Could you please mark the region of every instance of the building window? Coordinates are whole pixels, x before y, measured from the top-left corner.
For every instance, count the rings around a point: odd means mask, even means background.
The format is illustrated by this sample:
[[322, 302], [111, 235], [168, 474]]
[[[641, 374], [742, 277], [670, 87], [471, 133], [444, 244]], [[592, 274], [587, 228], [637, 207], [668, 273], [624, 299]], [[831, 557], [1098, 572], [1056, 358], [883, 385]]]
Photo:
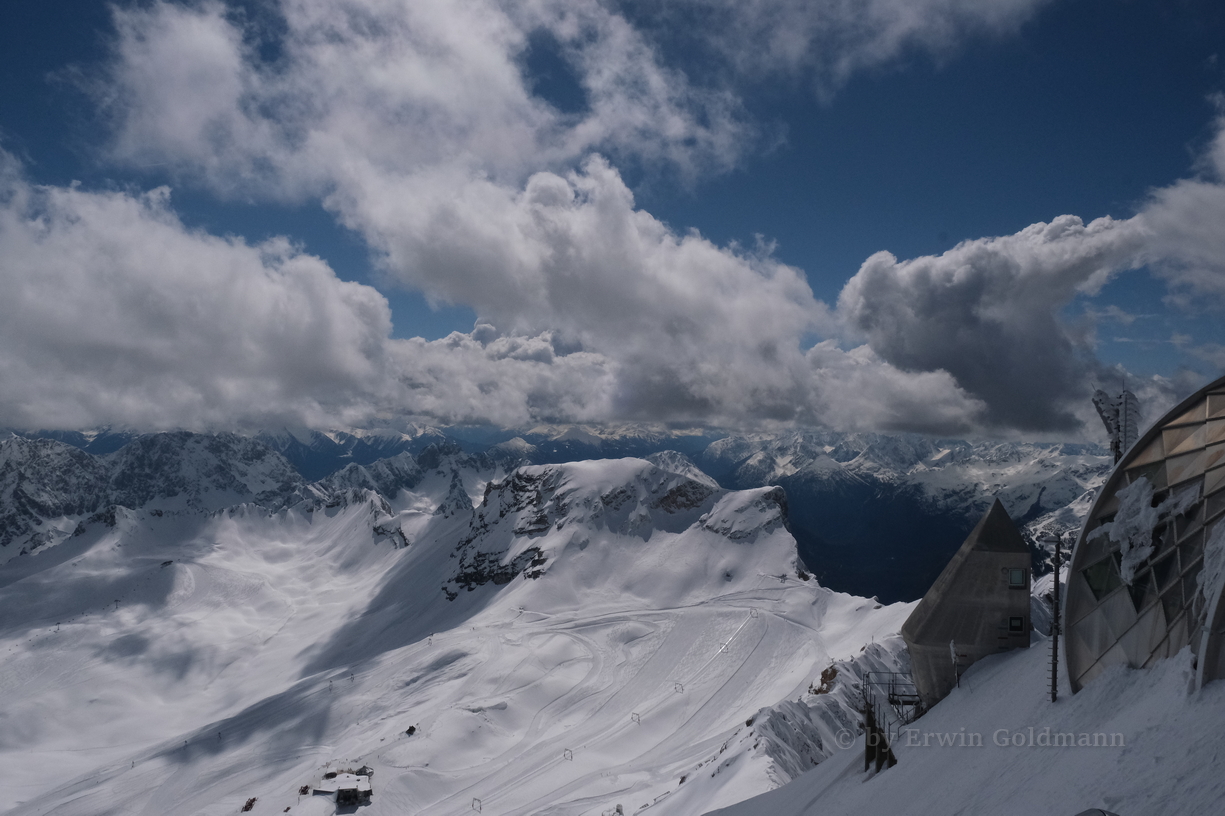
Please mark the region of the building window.
[[1018, 568], [1012, 568], [1008, 570], [1008, 579], [1010, 588], [1025, 588], [1025, 570]]
[[1116, 560], [1120, 557], [1118, 553], [1112, 553], [1113, 557], [1108, 556], [1082, 570], [1082, 574], [1095, 598], [1099, 601], [1122, 585], [1121, 579], [1118, 573]]
[[1013, 616], [1009, 618], [1009, 633], [1023, 633], [1025, 620], [1023, 616]]

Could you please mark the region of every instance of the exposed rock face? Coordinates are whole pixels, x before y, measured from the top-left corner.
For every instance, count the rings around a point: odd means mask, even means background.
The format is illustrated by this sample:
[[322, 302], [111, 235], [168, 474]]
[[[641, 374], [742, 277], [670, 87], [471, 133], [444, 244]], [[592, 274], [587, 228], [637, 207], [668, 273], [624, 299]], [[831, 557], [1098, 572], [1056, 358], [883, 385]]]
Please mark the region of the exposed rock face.
[[275, 507], [296, 496], [305, 485], [304, 480], [284, 458], [259, 441], [230, 433], [212, 435], [174, 432], [139, 437], [109, 457], [107, 461], [110, 470], [108, 502], [129, 507], [142, 507], [151, 504], [165, 505], [171, 509], [214, 510], [245, 502]]
[[445, 439], [443, 433], [436, 428], [411, 426], [404, 431], [338, 431], [324, 432], [317, 430], [283, 428], [261, 432], [256, 438], [284, 456], [308, 481], [321, 480], [351, 465], [368, 466], [380, 460], [419, 452], [429, 445]]
[[210, 435], [178, 432], [139, 436], [112, 454], [97, 457], [74, 446], [49, 439], [29, 439], [14, 435], [0, 442], [0, 547], [4, 547], [3, 561], [16, 554], [11, 547], [27, 552], [61, 541], [77, 530], [80, 522], [108, 523], [116, 507], [143, 508], [151, 512], [211, 512], [246, 502], [276, 509], [312, 495], [302, 478], [284, 458], [258, 441], [233, 434]]
[[354, 463], [320, 481], [319, 486], [328, 490], [338, 490], [346, 488], [359, 488], [375, 491], [388, 498], [394, 498], [403, 490], [410, 490], [418, 485], [425, 475], [411, 455], [407, 453], [401, 453], [393, 457], [379, 460], [369, 465], [365, 466]]
[[106, 502], [108, 470], [101, 460], [73, 446], [48, 439], [30, 439], [13, 436], [0, 441], [0, 549], [16, 545], [35, 549], [61, 537], [64, 533], [48, 524], [47, 520], [89, 514]]
[[[678, 531], [695, 523], [723, 492], [717, 488], [656, 467], [643, 460], [629, 460], [576, 463], [569, 465], [520, 467], [502, 481], [488, 483], [481, 505], [472, 512], [468, 533], [453, 553], [459, 561], [455, 575], [442, 588], [449, 598], [456, 597], [460, 588], [470, 591], [485, 583], [505, 584], [515, 577], [537, 578], [545, 573], [551, 555], [531, 540], [571, 527], [584, 542], [594, 530], [646, 538], [656, 529]], [[762, 527], [762, 518], [743, 519], [745, 529], [753, 522]], [[621, 479], [591, 478], [606, 472], [616, 474]]]

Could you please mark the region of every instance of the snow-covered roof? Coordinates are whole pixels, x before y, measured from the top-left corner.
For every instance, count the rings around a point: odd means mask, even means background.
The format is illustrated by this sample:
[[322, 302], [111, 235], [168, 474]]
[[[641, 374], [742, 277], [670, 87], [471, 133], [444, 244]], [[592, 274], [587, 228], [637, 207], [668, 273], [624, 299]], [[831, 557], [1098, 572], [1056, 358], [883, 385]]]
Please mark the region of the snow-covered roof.
[[340, 790], [346, 790], [355, 789], [359, 791], [371, 791], [371, 786], [368, 776], [345, 773], [339, 773], [333, 778], [324, 780], [314, 787], [315, 792], [334, 793]]

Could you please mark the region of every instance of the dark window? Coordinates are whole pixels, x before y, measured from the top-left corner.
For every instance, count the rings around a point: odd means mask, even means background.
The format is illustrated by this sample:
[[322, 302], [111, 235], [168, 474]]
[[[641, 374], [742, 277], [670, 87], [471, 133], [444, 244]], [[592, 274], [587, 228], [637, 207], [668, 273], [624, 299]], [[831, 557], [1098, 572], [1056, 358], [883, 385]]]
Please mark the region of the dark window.
[[1082, 570], [1082, 574], [1094, 595], [1095, 599], [1100, 601], [1108, 594], [1122, 585], [1117, 569], [1114, 563], [1114, 558], [1108, 557]]
[[1179, 551], [1181, 562], [1185, 569], [1200, 557], [1202, 549], [1204, 534], [1201, 529], [1179, 545]]
[[1018, 616], [1009, 617], [1009, 633], [1024, 633], [1024, 624], [1025, 620], [1024, 617]]
[[1163, 590], [1170, 585], [1171, 581], [1177, 578], [1179, 573], [1176, 558], [1172, 552], [1169, 556], [1154, 564], [1153, 569], [1153, 573], [1159, 590]]
[[1010, 588], [1025, 588], [1025, 570], [1018, 568], [1010, 568], [1008, 571], [1008, 580]]
[[1170, 589], [1163, 594], [1161, 598], [1168, 626], [1170, 622], [1175, 621], [1183, 611], [1183, 600], [1181, 592], [1181, 584], [1175, 583]]
[[1138, 612], [1155, 602], [1157, 594], [1153, 584], [1152, 574], [1146, 572], [1136, 577], [1129, 591], [1134, 608]]

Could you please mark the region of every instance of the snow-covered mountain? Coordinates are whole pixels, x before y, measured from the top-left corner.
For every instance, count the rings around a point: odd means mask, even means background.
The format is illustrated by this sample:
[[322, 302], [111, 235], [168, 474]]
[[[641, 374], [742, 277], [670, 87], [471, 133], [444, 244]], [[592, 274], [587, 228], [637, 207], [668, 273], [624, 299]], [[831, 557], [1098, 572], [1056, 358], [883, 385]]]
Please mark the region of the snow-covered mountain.
[[148, 513], [207, 513], [245, 502], [274, 508], [303, 498], [311, 492], [301, 476], [284, 458], [256, 440], [234, 434], [198, 434], [175, 432], [137, 436], [115, 452], [102, 456], [92, 455], [72, 445], [49, 439], [30, 439], [16, 435], [0, 440], [0, 563], [18, 555], [58, 543], [75, 534], [81, 524], [96, 514], [113, 515], [115, 507], [142, 509]]
[[[493, 459], [435, 447], [430, 455], [346, 468], [330, 486], [283, 485], [296, 501], [256, 501], [279, 488], [282, 458], [270, 450], [223, 471], [208, 470], [210, 445], [185, 439], [173, 511], [160, 509], [171, 497], [81, 523], [76, 535], [0, 566], [0, 783], [16, 813], [230, 813], [254, 796], [254, 812], [330, 812], [328, 803], [297, 794], [330, 767], [367, 764], [375, 769], [375, 798], [366, 813], [472, 813], [597, 814], [622, 804], [625, 812], [698, 813], [773, 788], [833, 751], [830, 733], [854, 719], [853, 694], [816, 686], [833, 665], [849, 680], [870, 661], [897, 661], [887, 642], [910, 610], [825, 590], [806, 573], [784, 522], [784, 496], [776, 487], [732, 492], [676, 472], [637, 458], [505, 469]], [[152, 445], [103, 463], [106, 486], [140, 461], [153, 466], [163, 448]], [[250, 499], [213, 512], [193, 511], [190, 502], [234, 494]], [[145, 481], [133, 480], [127, 496], [141, 496]]]
[[262, 431], [254, 437], [283, 456], [309, 481], [319, 480], [352, 464], [366, 465], [404, 453], [417, 454], [430, 445], [447, 441], [447, 437], [441, 430], [428, 426], [411, 426], [404, 430], [345, 430], [325, 431], [297, 428], [284, 428]]
[[844, 590], [890, 600], [920, 598], [995, 496], [999, 498], [1015, 521], [1035, 536], [1040, 532], [1078, 530], [1092, 493], [1103, 481], [1114, 463], [1105, 448], [1081, 445], [1016, 443], [974, 443], [917, 437], [825, 432], [793, 432], [727, 437], [713, 443], [695, 461], [724, 486], [739, 488], [764, 484], [781, 484], [789, 494], [791, 523], [805, 561], [813, 565], [821, 582]]
[[605, 426], [575, 425], [542, 425], [518, 432], [517, 436], [532, 447], [530, 458], [536, 464], [562, 463], [576, 460], [633, 457], [645, 458], [650, 454], [665, 450], [674, 450], [689, 455], [697, 454], [712, 442], [726, 435], [716, 430], [698, 429], [670, 429], [665, 427], [639, 424], [620, 424]]
[[13, 436], [0, 441], [0, 564], [21, 551], [55, 543], [70, 532], [62, 529], [76, 518], [96, 510], [104, 501], [108, 472], [102, 461], [76, 447], [48, 439], [30, 439]]
[[[104, 455], [87, 452], [90, 441], [11, 436], [0, 442], [0, 780], [14, 814], [229, 813], [255, 797], [254, 813], [331, 813], [330, 804], [297, 793], [337, 765], [375, 767], [375, 800], [365, 813], [606, 814], [621, 804], [625, 813], [700, 814], [782, 787], [742, 812], [801, 813], [821, 790], [835, 813], [861, 795], [846, 784], [864, 671], [906, 671], [907, 655], [896, 633], [912, 608], [828, 589], [831, 578], [887, 600], [921, 595], [924, 569], [939, 569], [993, 495], [1031, 532], [1075, 530], [1111, 463], [1103, 450], [1086, 446], [980, 443], [809, 432], [678, 442], [668, 433], [551, 428], [490, 436], [483, 445], [424, 433], [412, 438], [427, 445], [361, 461], [334, 456], [325, 477], [310, 482], [262, 436], [177, 433], [135, 435]], [[992, 699], [1023, 695], [1044, 663], [1037, 649], [1000, 674], [977, 668]], [[606, 454], [614, 445], [637, 446], [646, 457], [551, 463], [567, 444]], [[938, 724], [984, 713], [941, 705], [922, 722]], [[1145, 729], [1135, 680], [1114, 684], [1133, 698], [1136, 729]], [[1068, 715], [1089, 727], [1102, 712], [1082, 706]], [[1179, 702], [1169, 712], [1190, 722], [1192, 708]], [[924, 758], [915, 774], [942, 779]], [[976, 773], [989, 775], [993, 760], [975, 760]], [[882, 801], [904, 796], [889, 782]], [[1049, 614], [1038, 596], [1034, 620]]]
[[[255, 440], [281, 454], [302, 475], [302, 485], [316, 481], [324, 492], [346, 485], [387, 492], [394, 486], [413, 488], [416, 468], [429, 473], [441, 457], [463, 455], [482, 459], [476, 469], [504, 472], [518, 465], [638, 456], [697, 480], [736, 489], [780, 485], [788, 492], [790, 525], [802, 555], [826, 586], [892, 601], [919, 598], [992, 499], [997, 496], [1035, 542], [1046, 532], [1075, 532], [1112, 463], [1107, 451], [1099, 446], [1017, 443], [975, 443], [914, 437], [815, 431], [729, 436], [706, 430], [682, 430], [626, 425], [613, 427], [543, 426], [525, 430], [411, 428], [395, 432], [282, 430], [257, 434]], [[39, 533], [34, 519], [59, 517], [52, 514], [17, 510], [2, 542]], [[57, 434], [83, 450], [98, 440], [138, 442], [144, 438], [105, 431], [88, 434]], [[41, 532], [53, 539], [72, 523], [59, 520]], [[114, 499], [119, 503], [139, 500], [139, 496]], [[0, 512], [13, 512], [7, 503]]]

